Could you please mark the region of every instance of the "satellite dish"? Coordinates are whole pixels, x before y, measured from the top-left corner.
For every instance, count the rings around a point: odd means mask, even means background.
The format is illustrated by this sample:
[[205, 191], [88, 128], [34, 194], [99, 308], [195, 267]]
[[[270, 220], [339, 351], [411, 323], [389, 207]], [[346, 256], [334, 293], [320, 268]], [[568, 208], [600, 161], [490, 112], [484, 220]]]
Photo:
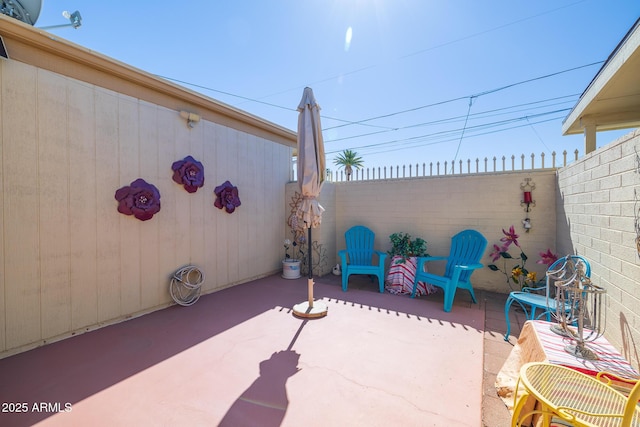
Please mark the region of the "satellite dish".
[[6, 15], [14, 18], [31, 25], [35, 25], [40, 13], [42, 5], [42, 0], [0, 0], [0, 12]]

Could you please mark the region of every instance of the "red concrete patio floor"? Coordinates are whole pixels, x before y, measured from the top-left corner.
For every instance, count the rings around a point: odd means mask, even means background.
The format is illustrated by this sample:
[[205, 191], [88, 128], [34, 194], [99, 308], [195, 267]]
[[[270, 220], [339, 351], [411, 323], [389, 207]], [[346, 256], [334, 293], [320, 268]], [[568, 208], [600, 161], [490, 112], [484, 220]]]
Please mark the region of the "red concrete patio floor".
[[[292, 315], [292, 306], [307, 299], [306, 279], [288, 280], [272, 276], [207, 295], [190, 307], [175, 306], [0, 360], [0, 426], [9, 426], [259, 426], [507, 426], [509, 421], [509, 412], [496, 395], [493, 381], [512, 346], [502, 340], [504, 295], [478, 292], [479, 304], [471, 304], [467, 291], [459, 291], [451, 314], [442, 310], [442, 294], [412, 299], [405, 295], [378, 294], [376, 284], [361, 276], [351, 277], [349, 292], [341, 292], [340, 278], [331, 275], [316, 279], [315, 297], [329, 306], [327, 317], [303, 320]], [[515, 335], [521, 322], [515, 319]]]

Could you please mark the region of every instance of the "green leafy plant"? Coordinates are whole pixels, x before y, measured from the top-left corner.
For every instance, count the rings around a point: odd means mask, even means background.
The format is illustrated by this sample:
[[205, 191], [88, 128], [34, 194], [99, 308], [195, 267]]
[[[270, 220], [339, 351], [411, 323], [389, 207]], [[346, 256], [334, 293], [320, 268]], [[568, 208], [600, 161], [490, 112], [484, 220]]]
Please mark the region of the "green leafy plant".
[[399, 257], [395, 262], [396, 264], [405, 263], [407, 258], [429, 256], [427, 252], [427, 242], [421, 238], [412, 239], [408, 233], [394, 233], [389, 236], [392, 247], [387, 253], [392, 257]]

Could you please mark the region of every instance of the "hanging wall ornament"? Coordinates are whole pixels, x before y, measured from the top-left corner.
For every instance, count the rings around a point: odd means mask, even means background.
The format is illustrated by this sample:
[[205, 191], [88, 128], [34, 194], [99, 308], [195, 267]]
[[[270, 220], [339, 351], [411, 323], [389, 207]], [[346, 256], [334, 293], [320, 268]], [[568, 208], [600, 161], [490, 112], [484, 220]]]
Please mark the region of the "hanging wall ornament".
[[119, 212], [126, 215], [134, 215], [138, 220], [145, 221], [151, 219], [154, 215], [160, 211], [160, 194], [157, 188], [143, 179], [139, 178], [131, 183], [130, 186], [123, 187], [117, 190], [115, 194], [115, 199], [119, 202], [118, 209]]
[[228, 213], [233, 213], [236, 207], [239, 207], [241, 204], [238, 192], [238, 188], [232, 185], [229, 181], [225, 181], [223, 184], [215, 188], [214, 192], [216, 196], [216, 199], [214, 203], [214, 206], [220, 209], [225, 208]]
[[204, 169], [202, 163], [196, 160], [191, 156], [189, 155], [182, 160], [174, 162], [172, 165], [173, 175], [173, 180], [177, 183], [184, 186], [185, 190], [190, 193], [196, 192], [198, 188], [204, 186]]

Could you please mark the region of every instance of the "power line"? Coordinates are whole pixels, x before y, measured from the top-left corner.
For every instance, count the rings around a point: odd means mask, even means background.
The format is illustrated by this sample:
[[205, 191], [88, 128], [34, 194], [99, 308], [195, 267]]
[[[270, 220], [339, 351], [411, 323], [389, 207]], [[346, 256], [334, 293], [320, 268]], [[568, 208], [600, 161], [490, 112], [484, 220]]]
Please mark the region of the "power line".
[[569, 4], [550, 10], [505, 24], [466, 36], [425, 49], [419, 50], [415, 52], [405, 55], [399, 58], [405, 58], [413, 56], [442, 47], [443, 47], [463, 41], [508, 27], [523, 22], [542, 16], [552, 13], [565, 8], [571, 7], [584, 2], [588, 0], [580, 0], [573, 3]]
[[[468, 108], [463, 127], [458, 144], [455, 155], [454, 156], [454, 163], [457, 158], [464, 135], [467, 125], [474, 97], [470, 97], [469, 100]], [[454, 166], [452, 164], [452, 174], [453, 172], [453, 168]]]
[[[324, 129], [327, 130], [334, 129], [340, 127], [354, 125], [359, 125], [372, 127], [389, 130], [396, 130], [395, 128], [386, 126], [374, 125], [367, 122], [415, 111], [421, 109], [468, 98], [474, 98], [509, 88], [517, 85], [522, 84], [589, 66], [596, 64], [601, 64], [605, 61], [600, 61], [571, 69], [515, 83], [487, 91], [479, 93], [456, 98], [450, 100], [418, 107], [385, 115], [357, 121], [350, 121], [338, 118], [323, 115], [323, 118], [339, 122], [344, 124], [337, 126]], [[514, 21], [472, 34], [447, 42], [400, 56], [396, 60], [402, 59], [473, 38], [552, 13], [562, 9], [568, 8], [587, 1], [585, 0], [579, 0], [572, 3], [565, 5]], [[233, 97], [247, 101], [256, 103], [293, 112], [297, 111], [296, 109], [275, 104], [263, 101], [260, 99], [243, 96], [180, 80], [158, 75], [158, 77]], [[374, 64], [334, 76], [319, 80], [315, 82], [306, 84], [305, 86], [321, 83], [345, 76], [369, 70], [381, 64]], [[265, 98], [294, 90], [293, 88], [261, 97]], [[298, 86], [295, 89], [299, 89], [304, 86]]]
[[[530, 20], [549, 14], [553, 13], [559, 10], [571, 7], [584, 2], [588, 0], [581, 0], [546, 11], [505, 24], [465, 36], [433, 46], [415, 51], [398, 57], [391, 61], [387, 61], [386, 63], [392, 62], [415, 56], [424, 53], [464, 41], [518, 24]], [[269, 94], [260, 98], [262, 99], [290, 92], [294, 90], [299, 90], [307, 86], [312, 86], [334, 80], [346, 76], [369, 70], [380, 66], [385, 63], [379, 63], [366, 66], [353, 70], [305, 84], [294, 88], [287, 89]]]
[[527, 120], [527, 121], [532, 130], [537, 137], [540, 142], [544, 145], [547, 150], [550, 150], [548, 146], [547, 146], [545, 142], [539, 134], [533, 125], [533, 124], [530, 123], [528, 119]]
[[[565, 73], [603, 63], [605, 61], [599, 61], [555, 72], [518, 82], [513, 83], [475, 94], [451, 99], [395, 112], [358, 121], [350, 121], [324, 116], [321, 118], [342, 121], [343, 125], [326, 128], [322, 129], [324, 131], [355, 124], [380, 128], [385, 130], [371, 133], [371, 135], [382, 133], [386, 131], [395, 131], [401, 129], [396, 127], [389, 127], [373, 125], [365, 122], [396, 116], [402, 114], [457, 101], [468, 98], [470, 99], [508, 89], [520, 85], [556, 76]], [[217, 90], [200, 85], [191, 84], [183, 81], [160, 76], [159, 77], [208, 90], [260, 103], [265, 105], [296, 112], [298, 111], [291, 108], [279, 106], [274, 104]], [[465, 120], [465, 128], [470, 112], [470, 105]], [[464, 134], [463, 131], [458, 144], [458, 151]], [[404, 128], [412, 127], [417, 127], [418, 125], [404, 126]], [[325, 154], [331, 154], [337, 151], [330, 151]]]
[[[297, 109], [266, 102], [240, 95], [234, 94], [205, 86], [176, 79], [156, 74], [155, 76], [163, 79], [198, 88], [225, 95], [261, 104], [268, 106], [285, 110], [297, 113]], [[348, 125], [355, 123], [353, 122], [323, 115], [322, 118], [333, 120], [345, 123]], [[388, 129], [393, 131], [393, 128], [383, 126], [368, 124], [362, 124], [365, 126]]]
[[270, 103], [247, 97], [223, 91], [209, 87], [169, 77], [155, 74], [156, 77], [190, 86], [225, 95], [265, 105], [276, 108], [283, 109], [289, 111], [297, 112], [297, 109], [292, 108], [288, 107], [284, 107], [276, 104]]
[[604, 63], [604, 61], [598, 61], [592, 63], [560, 71], [530, 79], [511, 84], [494, 89], [482, 92], [475, 95], [473, 95], [477, 97], [493, 93], [500, 91], [519, 85], [547, 78], [552, 77], [565, 73], [588, 67], [590, 66], [597, 65]]
[[[503, 86], [468, 96], [455, 98], [392, 113], [355, 122], [324, 116], [321, 117], [328, 119], [337, 120], [347, 124], [339, 126], [326, 128], [322, 129], [324, 131], [353, 124], [368, 125], [365, 122], [393, 116], [426, 108], [445, 104], [467, 98], [469, 98], [470, 102], [462, 131], [458, 140], [458, 148], [456, 152], [457, 157], [462, 139], [467, 128], [467, 122], [470, 116], [474, 116], [507, 109], [512, 107], [505, 107], [471, 115], [470, 110], [473, 98], [507, 89], [518, 85], [556, 76], [560, 74], [603, 63], [605, 61], [599, 61], [533, 78]], [[229, 93], [200, 85], [193, 84], [179, 80], [157, 75], [159, 77], [223, 94], [253, 101], [266, 105], [291, 111], [297, 111], [297, 110]], [[373, 144], [353, 148], [364, 149], [387, 145], [394, 145], [406, 141], [425, 139], [431, 136], [460, 131], [458, 130], [451, 130], [402, 139]], [[358, 135], [342, 139], [353, 139], [359, 137], [372, 135], [431, 124], [428, 122], [411, 125], [397, 128], [369, 125], [381, 128], [385, 130], [362, 135]], [[481, 125], [468, 128], [469, 130], [489, 126], [496, 126], [516, 120], [520, 120], [538, 116], [538, 114], [533, 116], [525, 116], [520, 118]], [[520, 106], [533, 105], [533, 104], [572, 96], [576, 95], [569, 95], [561, 97], [551, 98], [547, 100], [533, 102], [517, 105]], [[452, 118], [444, 119], [435, 122], [442, 122], [451, 121], [462, 116]], [[557, 110], [547, 113], [541, 114], [550, 114], [560, 111], [567, 111], [571, 109], [569, 108], [562, 110]], [[412, 148], [414, 145], [410, 147], [394, 148], [394, 150]], [[335, 151], [327, 151], [326, 154], [332, 154], [342, 150]], [[445, 141], [435, 142], [438, 143], [449, 142], [456, 139], [450, 139]], [[377, 151], [376, 153], [387, 152], [392, 150]], [[333, 142], [337, 140], [329, 140], [325, 142]], [[505, 130], [494, 131], [495, 132], [500, 132]], [[556, 119], [541, 121], [544, 122]], [[533, 127], [529, 121], [529, 126]], [[472, 136], [480, 136], [476, 134]]]
[[595, 62], [548, 74], [525, 80], [513, 83], [496, 88], [473, 94], [458, 97], [447, 100], [395, 112], [353, 122], [346, 124], [322, 129], [325, 130], [329, 130], [346, 126], [352, 124], [362, 124], [371, 121], [394, 116], [427, 108], [470, 98], [475, 98], [507, 89], [520, 85], [559, 75], [565, 73], [596, 65], [602, 64], [604, 61]]
[[[473, 120], [520, 112], [542, 108], [539, 106], [528, 108], [521, 108], [563, 99], [579, 97], [579, 94], [573, 94], [525, 103], [478, 112], [468, 115]], [[465, 115], [460, 115], [413, 124], [392, 129], [347, 136], [341, 138], [327, 139], [324, 140], [325, 143], [331, 143], [346, 140], [376, 135], [394, 131], [398, 131], [420, 127], [431, 126], [440, 124], [451, 123], [464, 119]], [[575, 101], [565, 101], [545, 105], [544, 107], [549, 107], [564, 104]]]
[[[358, 125], [369, 126], [391, 130], [395, 130], [398, 128], [368, 124], [367, 122], [399, 115], [449, 103], [472, 97], [476, 98], [485, 95], [508, 89], [516, 86], [556, 76], [561, 74], [604, 63], [604, 61], [595, 62], [563, 70], [510, 84], [474, 94], [462, 96], [450, 99], [382, 115], [356, 121], [350, 121], [329, 116], [322, 115], [322, 119], [326, 119], [338, 121], [343, 123], [342, 125], [324, 128], [323, 131], [330, 130], [351, 125]], [[156, 75], [157, 77], [206, 90], [234, 97], [293, 112], [297, 112], [297, 110], [289, 107], [285, 107], [275, 104], [262, 101], [256, 99], [234, 94], [200, 85], [160, 75]]]
[[[472, 132], [477, 132], [484, 129], [488, 129], [513, 123], [523, 121], [529, 121], [530, 118], [538, 118], [549, 115], [568, 112], [571, 108], [565, 108], [536, 114], [507, 119], [499, 121], [481, 124], [464, 128], [445, 130], [406, 138], [352, 147], [359, 150], [384, 146], [389, 146], [397, 147], [400, 143], [409, 142], [421, 141], [451, 136], [455, 136], [456, 139], [447, 140], [446, 142], [457, 139], [459, 134], [463, 129], [467, 132], [471, 132], [473, 136], [484, 135], [488, 133], [477, 134]], [[326, 151], [326, 154], [334, 154], [343, 150], [334, 150], [332, 151]], [[560, 116], [545, 121], [558, 120]], [[507, 129], [499, 130], [492, 132], [499, 132]], [[540, 121], [533, 124], [544, 122]], [[521, 125], [521, 127], [526, 125]]]
[[[375, 150], [374, 148], [366, 153], [368, 154], [378, 154], [397, 151], [419, 147], [429, 146], [441, 144], [449, 142], [456, 141], [458, 137], [456, 136], [452, 136], [445, 139], [425, 138], [424, 141], [419, 140], [397, 147], [386, 149]], [[467, 138], [471, 138], [493, 134], [528, 126], [529, 123], [525, 124], [521, 124], [497, 130], [476, 133], [471, 135], [467, 135]], [[562, 119], [564, 116], [559, 116], [531, 123], [530, 124], [540, 124]], [[433, 142], [424, 142], [426, 141], [435, 141]]]

